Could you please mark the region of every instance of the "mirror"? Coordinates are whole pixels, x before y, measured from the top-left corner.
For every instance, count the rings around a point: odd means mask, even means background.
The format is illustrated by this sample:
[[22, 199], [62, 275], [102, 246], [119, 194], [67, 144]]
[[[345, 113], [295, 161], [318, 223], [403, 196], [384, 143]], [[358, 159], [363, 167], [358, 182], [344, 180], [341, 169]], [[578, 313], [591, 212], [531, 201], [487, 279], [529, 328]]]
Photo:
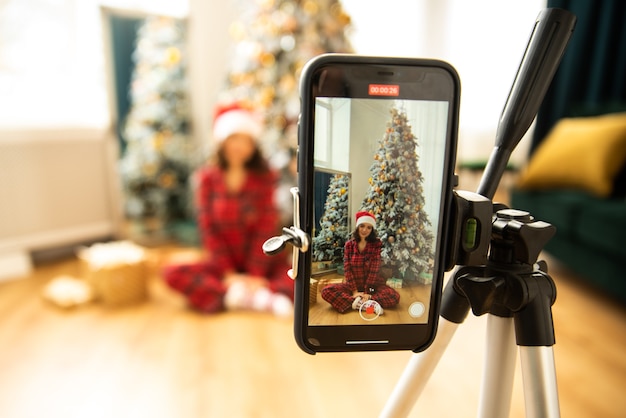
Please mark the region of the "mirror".
[[440, 101], [360, 99], [317, 97], [315, 110], [314, 179], [314, 209], [315, 221], [312, 243], [312, 265], [309, 320], [310, 325], [341, 323], [364, 324], [362, 315], [342, 316], [321, 293], [325, 287], [346, 282], [346, 268], [354, 268], [344, 258], [347, 242], [357, 235], [355, 214], [365, 210], [376, 220], [373, 230], [380, 242], [379, 250], [380, 266], [378, 273], [380, 286], [390, 287], [389, 294], [399, 300], [388, 312], [392, 323], [426, 323], [427, 317], [438, 232], [445, 147], [448, 116], [448, 103]]

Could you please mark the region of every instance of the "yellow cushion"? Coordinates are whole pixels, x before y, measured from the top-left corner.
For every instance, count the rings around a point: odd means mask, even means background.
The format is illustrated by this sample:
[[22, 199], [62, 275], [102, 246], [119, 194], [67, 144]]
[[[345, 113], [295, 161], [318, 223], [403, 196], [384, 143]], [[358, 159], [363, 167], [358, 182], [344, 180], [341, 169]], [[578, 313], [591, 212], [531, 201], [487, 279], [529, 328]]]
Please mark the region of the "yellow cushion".
[[607, 197], [611, 194], [615, 177], [626, 161], [626, 112], [595, 117], [563, 119], [557, 123], [537, 149], [522, 174], [518, 184], [521, 189], [529, 190], [561, 188], [580, 189], [600, 197]]

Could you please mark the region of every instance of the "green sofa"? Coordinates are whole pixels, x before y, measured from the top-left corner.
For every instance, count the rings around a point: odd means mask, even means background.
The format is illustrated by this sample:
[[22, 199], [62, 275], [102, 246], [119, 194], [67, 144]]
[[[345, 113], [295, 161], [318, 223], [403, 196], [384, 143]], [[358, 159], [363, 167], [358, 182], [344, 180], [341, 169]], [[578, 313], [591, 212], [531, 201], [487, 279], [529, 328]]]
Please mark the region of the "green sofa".
[[626, 305], [626, 112], [616, 112], [590, 117], [564, 118], [559, 121], [534, 150], [511, 196], [511, 207], [529, 211], [536, 219], [548, 222], [557, 227], [556, 236], [546, 245], [545, 250], [582, 277], [620, 302]]
[[529, 211], [536, 219], [548, 222], [557, 227], [557, 233], [545, 247], [546, 251], [598, 288], [603, 290], [620, 302], [626, 305], [626, 201], [623, 197], [599, 198], [581, 191], [557, 190], [530, 191], [514, 190], [511, 197], [511, 207]]

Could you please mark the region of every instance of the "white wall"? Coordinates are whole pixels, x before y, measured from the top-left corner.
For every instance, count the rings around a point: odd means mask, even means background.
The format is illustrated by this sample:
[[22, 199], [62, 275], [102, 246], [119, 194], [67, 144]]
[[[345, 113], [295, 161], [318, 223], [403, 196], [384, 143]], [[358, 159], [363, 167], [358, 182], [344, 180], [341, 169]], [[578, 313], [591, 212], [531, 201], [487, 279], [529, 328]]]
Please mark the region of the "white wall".
[[232, 22], [237, 19], [237, 1], [223, 1], [189, 0], [189, 32], [190, 64], [189, 71], [191, 90], [192, 112], [194, 135], [200, 143], [208, 145], [211, 137], [212, 119], [213, 111], [219, 92], [223, 88], [227, 75], [234, 43], [229, 34], [229, 28]]
[[[498, 121], [537, 15], [545, 6], [545, 0], [472, 0], [390, 0], [383, 2], [376, 0], [343, 0], [344, 9], [352, 16], [353, 26], [352, 42], [357, 52], [362, 54], [435, 58], [450, 62], [460, 74], [462, 90], [458, 160], [485, 159], [493, 146]], [[518, 147], [513, 159], [519, 162], [524, 161], [529, 144], [527, 137]]]
[[383, 136], [390, 118], [389, 108], [393, 104], [389, 101], [357, 100], [352, 101], [352, 111], [349, 119], [351, 128], [350, 135], [351, 150], [349, 155], [350, 171], [353, 177], [352, 188], [352, 200], [351, 215], [354, 216], [360, 209], [369, 186], [368, 179], [371, 175], [370, 168], [373, 163], [373, 156], [378, 150], [379, 143]]
[[[0, 279], [24, 276], [29, 272], [29, 253], [35, 250], [48, 249], [96, 239], [107, 238], [119, 232], [120, 213], [114, 172], [116, 153], [115, 142], [106, 131], [99, 129], [36, 129], [0, 130], [0, 192], [2, 196], [0, 207]], [[21, 258], [22, 263], [14, 263]]]

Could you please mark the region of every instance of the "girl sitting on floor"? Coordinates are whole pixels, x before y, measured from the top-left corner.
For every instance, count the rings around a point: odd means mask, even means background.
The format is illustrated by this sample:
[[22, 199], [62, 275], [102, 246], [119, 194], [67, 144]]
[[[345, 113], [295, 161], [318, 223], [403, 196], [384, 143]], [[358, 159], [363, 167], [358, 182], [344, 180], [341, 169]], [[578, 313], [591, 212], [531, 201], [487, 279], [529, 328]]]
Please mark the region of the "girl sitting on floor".
[[283, 257], [267, 257], [262, 250], [262, 243], [279, 230], [279, 214], [274, 204], [274, 193], [276, 186], [276, 177], [261, 154], [257, 140], [263, 128], [253, 112], [238, 105], [218, 109], [214, 122], [213, 134], [218, 146], [215, 164], [200, 169], [197, 175], [198, 189], [196, 199], [198, 214], [197, 219], [203, 246], [208, 256], [206, 260], [197, 263], [171, 266], [165, 269], [164, 276], [169, 286], [185, 295], [191, 307], [203, 312], [216, 312], [225, 309], [245, 309], [269, 311], [279, 315], [288, 315], [292, 312], [293, 282], [287, 275], [288, 265]]

